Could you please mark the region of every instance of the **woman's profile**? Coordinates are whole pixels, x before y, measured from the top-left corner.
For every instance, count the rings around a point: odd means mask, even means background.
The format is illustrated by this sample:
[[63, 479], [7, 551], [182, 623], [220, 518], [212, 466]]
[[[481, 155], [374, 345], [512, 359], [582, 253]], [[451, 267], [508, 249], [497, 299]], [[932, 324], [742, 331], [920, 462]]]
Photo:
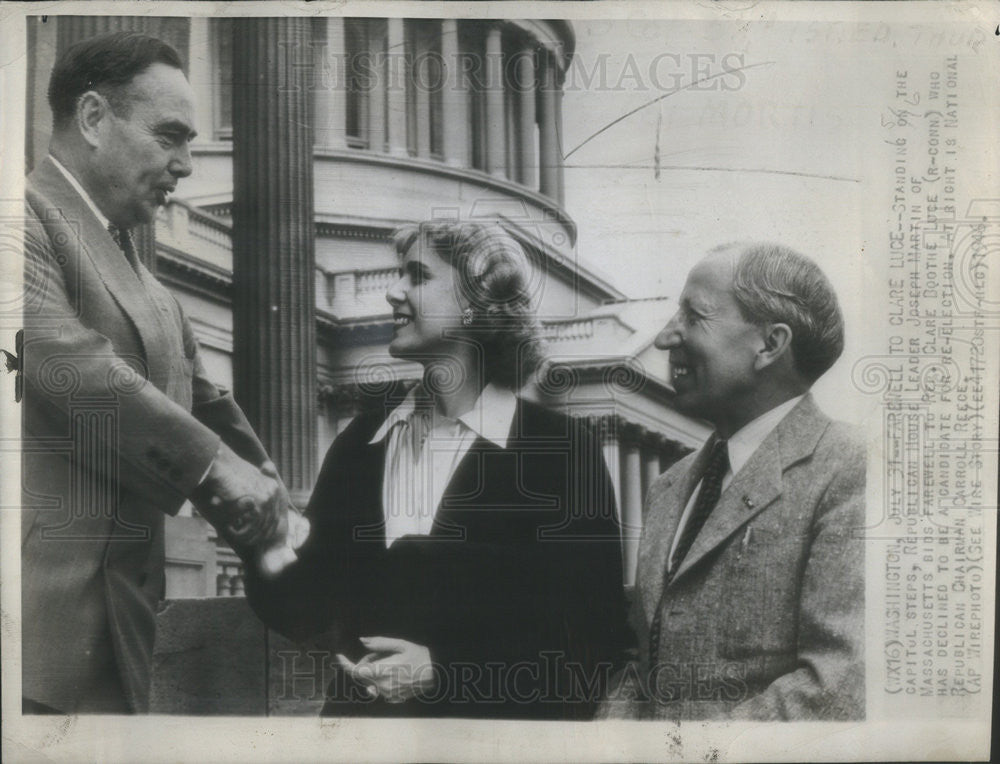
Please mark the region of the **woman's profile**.
[[387, 292], [394, 323], [390, 354], [422, 364], [422, 382], [412, 386], [389, 385], [341, 432], [327, 454], [307, 511], [313, 529], [295, 564], [276, 581], [249, 580], [247, 592], [256, 611], [272, 627], [299, 641], [318, 637], [336, 653], [337, 672], [327, 691], [325, 714], [590, 719], [620, 649], [624, 612], [620, 542], [612, 487], [596, 436], [583, 423], [515, 395], [543, 360], [538, 325], [529, 291], [530, 265], [522, 247], [498, 223], [434, 222], [399, 229], [394, 240], [401, 260], [400, 277]]

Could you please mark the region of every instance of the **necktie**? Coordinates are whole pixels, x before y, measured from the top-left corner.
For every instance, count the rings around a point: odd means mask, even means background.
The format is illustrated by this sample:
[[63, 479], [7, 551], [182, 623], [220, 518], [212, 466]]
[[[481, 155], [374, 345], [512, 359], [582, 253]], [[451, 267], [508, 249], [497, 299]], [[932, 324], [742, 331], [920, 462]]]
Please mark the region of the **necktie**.
[[700, 491], [688, 521], [684, 528], [669, 566], [668, 581], [680, 565], [717, 502], [721, 494], [722, 482], [728, 468], [728, 457], [727, 440], [717, 440], [712, 448], [706, 468], [702, 478]]
[[[727, 441], [719, 439], [713, 444], [706, 467], [701, 480], [701, 487], [690, 516], [682, 531], [672, 558], [668, 562], [667, 571], [664, 588], [668, 586], [705, 522], [717, 503], [721, 494], [722, 482], [729, 465]], [[662, 623], [662, 604], [657, 608], [649, 631], [649, 651], [651, 668], [657, 665]]]
[[120, 228], [109, 222], [108, 227], [108, 231], [114, 241], [124, 254], [130, 265], [135, 269], [137, 268], [137, 263], [135, 250], [129, 230]]

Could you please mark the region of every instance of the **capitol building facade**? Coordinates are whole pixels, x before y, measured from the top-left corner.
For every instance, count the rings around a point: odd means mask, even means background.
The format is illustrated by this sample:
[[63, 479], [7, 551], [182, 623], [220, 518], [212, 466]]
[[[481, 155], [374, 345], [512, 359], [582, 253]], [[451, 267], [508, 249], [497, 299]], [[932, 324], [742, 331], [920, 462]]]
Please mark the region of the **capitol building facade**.
[[[575, 48], [573, 29], [563, 21], [368, 18], [258, 19], [187, 17], [138, 18], [51, 16], [29, 20], [28, 168], [45, 155], [50, 119], [44, 89], [55, 57], [70, 43], [107, 29], [136, 28], [170, 41], [179, 50], [197, 97], [198, 136], [192, 145], [194, 171], [139, 239], [145, 262], [176, 295], [197, 333], [210, 378], [235, 392], [298, 502], [306, 501], [326, 449], [356, 412], [366, 390], [392, 380], [417, 380], [421, 367], [388, 356], [393, 321], [384, 293], [399, 271], [391, 234], [401, 224], [433, 219], [497, 219], [523, 245], [535, 268], [533, 286], [551, 365], [521, 393], [589, 419], [602, 435], [606, 460], [615, 482], [622, 521], [627, 583], [632, 583], [643, 495], [656, 475], [704, 439], [708, 429], [672, 410], [665, 354], [652, 347], [652, 339], [675, 308], [668, 299], [630, 300], [605, 274], [620, 266], [576, 248], [578, 222], [565, 207], [561, 136], [563, 79]], [[168, 523], [167, 599], [240, 595], [242, 586], [239, 562], [189, 506]]]

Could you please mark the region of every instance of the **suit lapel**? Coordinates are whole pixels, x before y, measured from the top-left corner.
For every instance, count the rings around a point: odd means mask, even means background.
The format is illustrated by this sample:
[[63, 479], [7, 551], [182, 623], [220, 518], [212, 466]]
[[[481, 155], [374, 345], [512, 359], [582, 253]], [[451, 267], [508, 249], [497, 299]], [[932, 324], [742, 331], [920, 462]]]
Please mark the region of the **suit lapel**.
[[[435, 537], [463, 539], [469, 531], [464, 523], [453, 522], [456, 512], [468, 508], [468, 498], [481, 497], [486, 489], [486, 464], [491, 473], [496, 469], [496, 462], [483, 457], [486, 452], [501, 451], [500, 447], [481, 435], [477, 436], [456, 467], [435, 510], [431, 533]], [[527, 415], [523, 401], [518, 399], [507, 442], [508, 450], [523, 437], [525, 429], [534, 424]], [[498, 475], [490, 474], [490, 480], [496, 479]], [[518, 479], [515, 474], [510, 479]]]
[[[680, 579], [703, 558], [779, 498], [783, 489], [783, 472], [795, 463], [811, 456], [829, 421], [817, 408], [811, 396], [807, 394], [765, 439], [723, 493], [718, 504], [710, 515], [672, 579], [672, 584]], [[692, 470], [693, 475], [701, 474]]]
[[696, 455], [688, 468], [674, 478], [672, 482], [665, 486], [663, 498], [654, 505], [650, 505], [646, 515], [641, 537], [638, 558], [638, 585], [647, 617], [652, 620], [662, 595], [670, 549], [686, 504], [709, 458], [707, 443]]
[[32, 174], [30, 180], [58, 211], [78, 237], [80, 257], [88, 259], [92, 268], [99, 276], [113, 299], [134, 326], [143, 348], [143, 357], [149, 381], [162, 390], [166, 389], [172, 361], [178, 359], [177, 348], [168, 346], [168, 336], [164, 331], [157, 305], [150, 299], [145, 286], [120, 249], [83, 199], [50, 160], [46, 157]]
[[358, 541], [377, 542], [384, 547], [386, 536], [385, 516], [383, 498], [384, 466], [387, 451], [385, 438], [375, 443], [368, 442], [385, 417], [380, 417], [372, 426], [362, 429], [356, 445], [357, 455], [341, 478], [350, 484], [351, 511], [345, 515], [349, 522], [354, 539]]
[[782, 469], [777, 432], [773, 430], [724, 491], [674, 575], [673, 582], [683, 577], [690, 568], [744, 524], [765, 509], [782, 493]]

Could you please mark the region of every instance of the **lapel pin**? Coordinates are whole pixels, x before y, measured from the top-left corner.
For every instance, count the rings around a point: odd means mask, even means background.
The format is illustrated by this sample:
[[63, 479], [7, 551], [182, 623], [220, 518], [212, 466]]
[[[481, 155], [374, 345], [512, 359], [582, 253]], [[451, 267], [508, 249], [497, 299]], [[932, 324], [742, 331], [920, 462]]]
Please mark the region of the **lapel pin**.
[[755, 507], [755, 503], [753, 501], [748, 495], [743, 495], [742, 500], [748, 509], [752, 509]]

